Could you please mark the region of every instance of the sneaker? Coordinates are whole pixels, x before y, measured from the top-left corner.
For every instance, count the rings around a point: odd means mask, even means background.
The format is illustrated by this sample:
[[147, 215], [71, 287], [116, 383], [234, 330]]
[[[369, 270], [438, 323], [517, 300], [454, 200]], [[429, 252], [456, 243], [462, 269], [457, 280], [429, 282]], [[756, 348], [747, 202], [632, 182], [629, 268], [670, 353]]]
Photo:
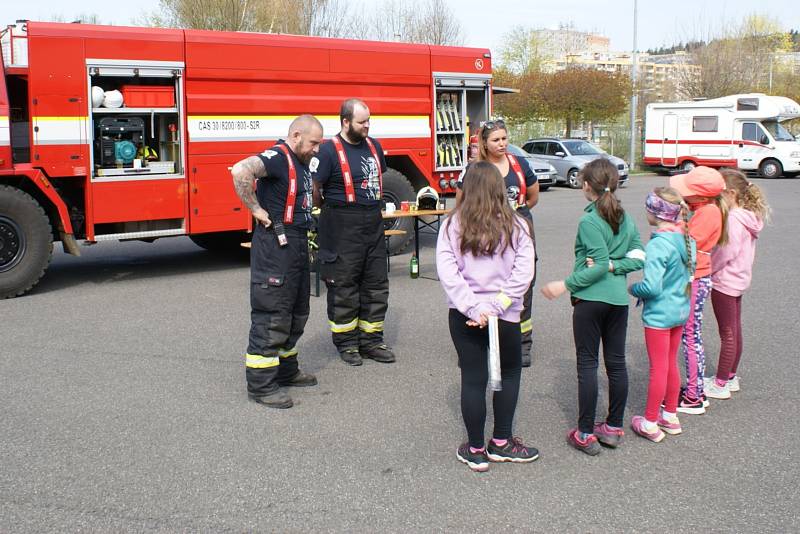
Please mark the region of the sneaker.
[[710, 403], [708, 399], [704, 392], [701, 396], [701, 397], [703, 408], [708, 408], [710, 404]]
[[523, 354], [521, 360], [521, 366], [524, 368], [530, 367], [532, 363], [532, 358], [530, 354], [530, 353], [526, 354]]
[[594, 427], [594, 434], [599, 442], [599, 443], [608, 447], [615, 448], [622, 443], [624, 432], [621, 428], [613, 428], [604, 422], [602, 423], [596, 423]]
[[677, 416], [672, 416], [674, 417], [668, 419], [663, 417], [663, 414], [661, 414], [658, 419], [657, 424], [660, 429], [668, 434], [673, 435], [677, 435], [682, 433], [682, 428], [679, 420]]
[[315, 376], [304, 372], [299, 369], [297, 372], [291, 379], [279, 381], [279, 385], [286, 387], [304, 387], [315, 386], [318, 382]]
[[677, 409], [678, 412], [683, 413], [697, 415], [704, 414], [706, 410], [702, 399], [696, 399], [689, 397], [684, 391], [680, 397]]
[[349, 365], [354, 366], [358, 366], [362, 365], [363, 361], [361, 354], [357, 348], [348, 348], [340, 351], [340, 356], [343, 361]]
[[727, 384], [728, 386], [728, 390], [733, 393], [734, 392], [739, 392], [740, 390], [740, 383], [739, 378], [738, 376], [734, 376], [734, 377], [729, 380], [728, 380]]
[[719, 386], [714, 378], [712, 378], [704, 383], [704, 392], [706, 396], [711, 398], [724, 400], [731, 398], [730, 392], [728, 388], [727, 383], [723, 386]]
[[567, 442], [575, 448], [591, 456], [597, 455], [601, 452], [602, 448], [598, 442], [597, 437], [593, 434], [589, 434], [585, 440], [581, 440], [580, 436], [580, 432], [576, 427], [568, 432], [567, 437]]
[[539, 456], [539, 452], [536, 448], [525, 446], [520, 437], [511, 437], [503, 447], [495, 444], [494, 440], [490, 440], [487, 449], [487, 455], [490, 461], [497, 462], [504, 462], [525, 463], [535, 461]]
[[382, 344], [368, 348], [361, 348], [360, 351], [362, 357], [371, 359], [377, 362], [384, 363], [391, 363], [395, 362], [395, 355], [386, 344]]
[[479, 472], [484, 472], [489, 470], [489, 462], [485, 450], [475, 453], [473, 453], [470, 449], [469, 443], [463, 443], [457, 450], [457, 456], [458, 460], [467, 465], [472, 471]]
[[665, 436], [664, 432], [657, 425], [655, 430], [650, 431], [646, 430], [644, 424], [646, 420], [643, 416], [633, 416], [631, 423], [631, 429], [637, 434], [653, 442], [657, 443], [663, 440]]
[[259, 404], [272, 408], [283, 409], [287, 409], [293, 407], [293, 402], [290, 396], [281, 390], [278, 390], [274, 393], [263, 396], [248, 395], [250, 399]]

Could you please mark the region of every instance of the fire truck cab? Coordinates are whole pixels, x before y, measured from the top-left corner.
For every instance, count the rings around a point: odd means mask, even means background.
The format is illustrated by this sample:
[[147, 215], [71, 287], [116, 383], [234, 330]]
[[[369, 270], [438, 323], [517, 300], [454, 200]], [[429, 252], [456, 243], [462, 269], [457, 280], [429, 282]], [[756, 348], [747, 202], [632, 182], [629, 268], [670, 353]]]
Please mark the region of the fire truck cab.
[[[470, 129], [491, 116], [491, 58], [488, 50], [282, 35], [17, 21], [0, 32], [3, 59], [0, 63], [0, 298], [18, 296], [30, 290], [42, 277], [50, 261], [54, 242], [60, 240], [65, 251], [79, 256], [81, 245], [113, 240], [149, 240], [185, 234], [203, 248], [224, 250], [236, 248], [252, 229], [252, 218], [233, 190], [229, 167], [236, 161], [260, 152], [284, 135], [293, 116], [311, 112], [322, 121], [326, 138], [339, 132], [338, 108], [345, 98], [360, 97], [371, 107], [371, 135], [381, 140], [389, 170], [383, 175], [385, 202], [413, 201], [418, 190], [429, 185], [442, 194], [453, 193], [457, 177], [465, 165]], [[391, 236], [391, 252], [403, 250], [411, 236]], [[397, 219], [391, 224], [410, 231], [410, 219]]]

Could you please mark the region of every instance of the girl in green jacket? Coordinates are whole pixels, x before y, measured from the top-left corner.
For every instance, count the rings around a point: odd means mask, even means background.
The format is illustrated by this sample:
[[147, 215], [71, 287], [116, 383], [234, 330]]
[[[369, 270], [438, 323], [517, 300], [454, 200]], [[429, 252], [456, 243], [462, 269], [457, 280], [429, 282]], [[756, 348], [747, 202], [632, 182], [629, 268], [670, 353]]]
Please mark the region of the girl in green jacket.
[[[597, 455], [601, 450], [600, 443], [613, 448], [622, 443], [624, 410], [627, 398], [628, 384], [625, 350], [629, 298], [627, 294], [626, 274], [642, 269], [645, 256], [638, 231], [633, 221], [625, 212], [615, 194], [620, 179], [616, 167], [606, 159], [602, 158], [588, 163], [581, 172], [582, 188], [586, 199], [590, 201], [579, 223], [575, 246], [575, 261], [572, 274], [565, 280], [550, 282], [541, 291], [547, 299], [554, 299], [569, 290], [573, 306], [573, 331], [577, 359], [579, 419], [578, 427], [568, 431], [567, 440], [570, 445], [590, 455]], [[609, 412], [605, 422], [595, 423], [597, 396], [597, 371], [601, 339], [603, 343], [604, 362], [609, 384]]]

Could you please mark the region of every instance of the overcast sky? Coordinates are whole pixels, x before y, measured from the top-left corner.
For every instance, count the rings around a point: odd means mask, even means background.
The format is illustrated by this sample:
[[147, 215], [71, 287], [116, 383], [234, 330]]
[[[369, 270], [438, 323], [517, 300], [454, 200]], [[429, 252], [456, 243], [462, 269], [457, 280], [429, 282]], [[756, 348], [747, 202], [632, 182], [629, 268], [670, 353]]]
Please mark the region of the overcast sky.
[[[506, 31], [515, 26], [558, 28], [559, 23], [573, 23], [576, 29], [604, 34], [610, 38], [612, 50], [631, 50], [633, 35], [633, 0], [444, 0], [454, 9], [464, 31], [467, 46], [490, 47], [496, 52]], [[686, 0], [639, 0], [638, 49], [644, 50], [708, 35], [722, 27], [738, 23], [746, 15], [756, 13], [773, 17], [786, 28], [800, 29], [800, 0]], [[115, 1], [111, 0], [75, 0], [69, 9], [63, 0], [0, 0], [1, 25], [5, 25], [17, 19], [46, 19], [58, 14], [71, 19], [80, 13], [97, 14], [102, 21], [120, 25], [129, 24], [143, 12], [158, 9], [158, 0]], [[371, 0], [372, 5], [384, 0]]]

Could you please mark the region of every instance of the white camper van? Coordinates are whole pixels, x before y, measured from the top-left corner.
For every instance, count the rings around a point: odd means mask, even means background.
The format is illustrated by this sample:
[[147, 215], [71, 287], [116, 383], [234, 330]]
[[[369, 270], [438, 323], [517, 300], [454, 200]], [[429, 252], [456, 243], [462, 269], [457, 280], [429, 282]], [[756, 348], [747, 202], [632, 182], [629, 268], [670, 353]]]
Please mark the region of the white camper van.
[[800, 145], [782, 125], [782, 121], [800, 117], [800, 106], [790, 98], [754, 93], [727, 96], [715, 99], [669, 103], [652, 103], [647, 106], [645, 118], [645, 148], [643, 162], [647, 165], [688, 170], [697, 165], [716, 167], [734, 167], [746, 171], [758, 170], [762, 177], [773, 178], [786, 174], [800, 173]]

